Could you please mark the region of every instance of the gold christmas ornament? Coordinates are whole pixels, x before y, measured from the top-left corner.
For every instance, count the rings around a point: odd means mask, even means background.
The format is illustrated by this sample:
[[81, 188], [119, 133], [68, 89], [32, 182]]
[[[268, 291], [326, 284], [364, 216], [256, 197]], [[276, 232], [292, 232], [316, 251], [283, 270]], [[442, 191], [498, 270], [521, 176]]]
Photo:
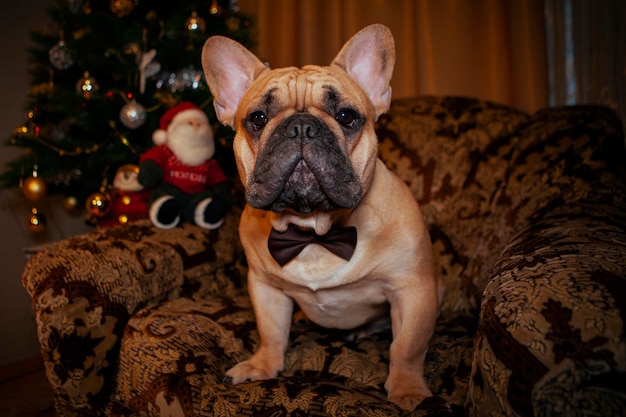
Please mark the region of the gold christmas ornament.
[[242, 25], [242, 21], [239, 17], [231, 16], [233, 17], [229, 17], [226, 21], [226, 24], [230, 32], [234, 32], [238, 31], [241, 27]]
[[29, 130], [28, 125], [24, 124], [24, 125], [19, 126], [14, 130], [14, 134], [17, 135], [24, 135], [28, 134]]
[[130, 14], [133, 10], [135, 6], [134, 0], [110, 0], [110, 8], [113, 13], [119, 18], [124, 17]]
[[45, 216], [38, 212], [37, 208], [32, 208], [31, 214], [27, 219], [26, 226], [28, 230], [32, 232], [39, 233], [45, 231], [46, 221]]
[[35, 202], [40, 200], [46, 197], [47, 189], [47, 185], [45, 181], [37, 176], [35, 171], [33, 176], [28, 178], [24, 180], [22, 187], [22, 191], [24, 195], [27, 199]]
[[185, 26], [189, 31], [194, 32], [204, 32], [206, 27], [205, 21], [202, 17], [198, 16], [196, 11], [193, 11], [191, 15], [187, 20]]
[[88, 198], [86, 202], [86, 208], [88, 213], [94, 216], [99, 218], [103, 217], [110, 211], [111, 207], [111, 197], [108, 192], [101, 190], [102, 191], [91, 194]]
[[222, 7], [219, 5], [217, 0], [213, 0], [209, 10], [210, 14], [215, 15], [220, 15], [222, 12]]
[[78, 198], [75, 196], [71, 196], [71, 195], [65, 197], [62, 202], [63, 206], [67, 212], [72, 212], [76, 210], [78, 206]]
[[76, 85], [76, 91], [80, 94], [86, 99], [90, 99], [95, 92], [98, 91], [99, 87], [96, 81], [93, 77], [90, 77], [89, 72], [85, 71], [83, 77], [79, 79]]

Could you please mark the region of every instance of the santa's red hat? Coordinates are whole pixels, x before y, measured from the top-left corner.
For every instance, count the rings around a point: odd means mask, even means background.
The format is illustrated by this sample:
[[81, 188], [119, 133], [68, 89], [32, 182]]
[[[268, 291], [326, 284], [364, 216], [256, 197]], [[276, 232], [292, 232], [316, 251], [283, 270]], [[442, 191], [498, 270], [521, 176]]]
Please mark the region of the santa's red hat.
[[206, 118], [206, 114], [200, 107], [193, 103], [188, 101], [183, 101], [166, 111], [160, 119], [159, 124], [159, 129], [152, 134], [154, 144], [164, 144], [167, 140], [167, 129], [176, 116], [184, 112], [187, 113], [193, 113], [197, 112]]

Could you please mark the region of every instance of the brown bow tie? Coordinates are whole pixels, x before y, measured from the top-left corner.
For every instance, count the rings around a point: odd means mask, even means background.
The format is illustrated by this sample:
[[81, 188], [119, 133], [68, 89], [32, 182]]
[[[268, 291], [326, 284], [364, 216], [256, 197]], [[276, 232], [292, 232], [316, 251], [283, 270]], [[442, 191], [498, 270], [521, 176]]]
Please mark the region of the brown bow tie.
[[297, 256], [307, 245], [314, 243], [322, 246], [334, 254], [346, 260], [350, 260], [354, 252], [357, 241], [357, 232], [355, 227], [351, 226], [347, 227], [332, 227], [329, 232], [324, 235], [316, 235], [314, 231], [302, 230], [295, 227], [290, 227], [284, 232], [279, 232], [274, 229], [271, 232], [268, 241], [268, 247], [271, 255], [281, 267]]

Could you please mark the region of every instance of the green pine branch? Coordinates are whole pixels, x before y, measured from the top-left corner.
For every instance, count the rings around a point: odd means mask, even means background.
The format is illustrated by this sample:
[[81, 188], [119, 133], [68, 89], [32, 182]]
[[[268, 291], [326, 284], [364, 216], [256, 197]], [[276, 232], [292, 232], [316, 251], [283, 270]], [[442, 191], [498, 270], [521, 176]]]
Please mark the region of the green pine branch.
[[[223, 12], [217, 15], [209, 14], [212, 0], [179, 1], [163, 0], [135, 0], [127, 14], [111, 9], [110, 2], [90, 2], [82, 0], [64, 0], [48, 10], [52, 29], [33, 30], [30, 35], [32, 46], [29, 50], [31, 85], [26, 103], [22, 104], [25, 122], [7, 135], [4, 145], [21, 148], [25, 151], [20, 157], [8, 163], [0, 177], [0, 187], [15, 187], [38, 166], [38, 174], [48, 183], [50, 191], [81, 197], [97, 191], [105, 172], [111, 180], [117, 166], [137, 162], [140, 154], [152, 146], [152, 132], [158, 128], [158, 120], [165, 110], [180, 101], [189, 100], [203, 107], [216, 129], [217, 158], [229, 170], [228, 142], [232, 137], [232, 131], [219, 126], [214, 113], [210, 93], [203, 79], [195, 87], [179, 85], [183, 76], [201, 73], [201, 49], [207, 37], [218, 34], [230, 37], [251, 47], [251, 18], [228, 10], [228, 1], [220, 2]], [[125, 126], [120, 119], [120, 108], [134, 99], [146, 109], [146, 123], [134, 129]], [[153, 62], [160, 64], [160, 71], [147, 79], [144, 92], [140, 93], [139, 55], [153, 49], [157, 51]], [[62, 39], [73, 62], [68, 69], [58, 69], [51, 61], [49, 53]], [[86, 73], [100, 88], [87, 99], [77, 92], [77, 83]], [[205, 31], [189, 31], [185, 25], [194, 10], [205, 22]], [[175, 88], [170, 81], [179, 82]], [[27, 118], [30, 110], [33, 117]]]

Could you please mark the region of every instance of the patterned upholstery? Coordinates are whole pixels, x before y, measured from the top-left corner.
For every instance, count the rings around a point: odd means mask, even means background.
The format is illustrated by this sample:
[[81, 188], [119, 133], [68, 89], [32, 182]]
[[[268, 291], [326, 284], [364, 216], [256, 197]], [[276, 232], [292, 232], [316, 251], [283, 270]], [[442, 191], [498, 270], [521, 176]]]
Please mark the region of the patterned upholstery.
[[544, 416], [623, 415], [626, 405], [626, 154], [621, 123], [611, 110], [596, 105], [548, 109], [532, 116], [499, 104], [461, 97], [421, 97], [394, 101], [391, 110], [378, 121], [381, 159], [408, 184], [421, 206], [433, 239], [437, 273], [446, 281], [446, 298], [426, 360], [426, 377], [434, 394], [409, 415], [385, 400], [384, 383], [387, 373], [390, 330], [354, 340], [337, 330], [322, 329], [306, 321], [294, 320], [284, 373], [279, 378], [233, 386], [221, 382], [226, 369], [252, 353], [258, 341], [254, 317], [245, 289], [246, 264], [236, 233], [242, 203], [236, 204], [220, 229], [208, 232], [189, 225], [172, 230], [157, 230], [146, 221], [93, 232], [61, 241], [30, 259], [23, 276], [23, 284], [32, 297], [47, 374], [55, 392], [57, 413], [64, 416], [308, 416]]

